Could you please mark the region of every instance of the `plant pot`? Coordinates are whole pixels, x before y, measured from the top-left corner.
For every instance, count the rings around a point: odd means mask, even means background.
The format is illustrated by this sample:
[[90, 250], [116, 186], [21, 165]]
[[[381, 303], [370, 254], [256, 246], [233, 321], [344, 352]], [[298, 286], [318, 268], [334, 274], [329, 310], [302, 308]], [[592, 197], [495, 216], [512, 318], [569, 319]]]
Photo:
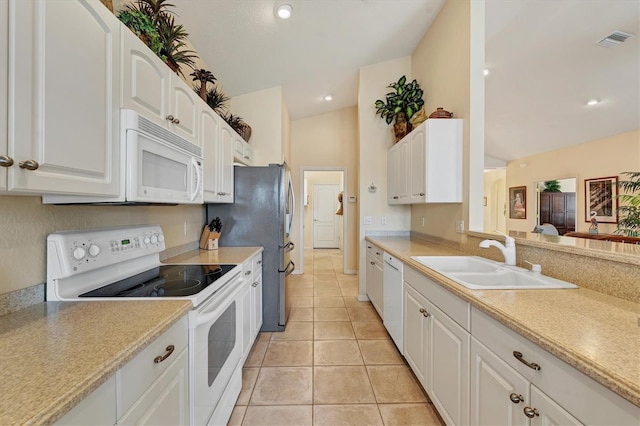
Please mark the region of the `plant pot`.
[[412, 130], [412, 124], [406, 120], [406, 116], [404, 112], [401, 112], [396, 115], [394, 126], [393, 124], [395, 139], [395, 141], [398, 142]]
[[243, 123], [237, 130], [241, 137], [248, 143], [252, 133], [252, 129], [248, 124], [244, 123]]

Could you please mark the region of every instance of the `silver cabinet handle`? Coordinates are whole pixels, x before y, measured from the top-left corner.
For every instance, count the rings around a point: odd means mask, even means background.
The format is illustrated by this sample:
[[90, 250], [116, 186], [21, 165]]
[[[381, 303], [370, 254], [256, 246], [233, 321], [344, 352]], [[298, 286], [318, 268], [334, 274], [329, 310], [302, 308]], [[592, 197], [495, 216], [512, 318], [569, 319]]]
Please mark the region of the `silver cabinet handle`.
[[252, 287], [257, 287], [258, 286], [258, 282], [254, 282], [252, 285]]
[[515, 393], [511, 393], [510, 395], [510, 399], [513, 403], [517, 403], [516, 404], [524, 401], [524, 400], [523, 396]]
[[180, 123], [180, 120], [177, 118], [176, 117], [174, 121], [173, 119], [173, 123], [177, 125], [178, 124]]
[[226, 192], [219, 192], [216, 194], [222, 196], [226, 195]]
[[421, 197], [425, 196], [425, 193], [421, 193], [419, 194]]
[[3, 167], [9, 167], [13, 165], [14, 164], [14, 160], [10, 157], [5, 155], [0, 155], [0, 166]]
[[523, 410], [524, 414], [529, 418], [533, 418], [540, 415], [537, 409], [526, 406]]
[[166, 120], [167, 120], [173, 123], [175, 119], [176, 118], [172, 115], [168, 115], [166, 118]]
[[393, 196], [393, 199], [399, 199], [399, 197], [397, 196]]
[[530, 362], [524, 359], [522, 353], [518, 351], [513, 351], [513, 353], [514, 357], [524, 364], [530, 368], [535, 370], [537, 371], [541, 370], [541, 366], [539, 364]]
[[250, 270], [249, 270], [245, 272], [245, 275], [251, 275], [252, 271]]
[[425, 310], [427, 309], [421, 308], [420, 308], [419, 312], [423, 314], [422, 315], [426, 318], [430, 317], [430, 314]]
[[165, 348], [166, 352], [164, 355], [160, 355], [154, 358], [154, 363], [160, 363], [167, 359], [174, 351], [175, 348], [174, 345], [170, 345]]
[[37, 161], [33, 160], [27, 160], [19, 162], [19, 166], [21, 169], [25, 169], [33, 171], [38, 169], [39, 168], [39, 164]]

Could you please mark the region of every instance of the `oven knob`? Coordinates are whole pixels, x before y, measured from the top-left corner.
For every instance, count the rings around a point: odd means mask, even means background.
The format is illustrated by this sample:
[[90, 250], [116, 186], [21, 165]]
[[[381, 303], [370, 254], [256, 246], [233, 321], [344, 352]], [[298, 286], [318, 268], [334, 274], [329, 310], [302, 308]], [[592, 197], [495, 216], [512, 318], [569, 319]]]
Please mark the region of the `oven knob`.
[[162, 287], [157, 289], [157, 295], [161, 297], [163, 296], [165, 292], [164, 287], [163, 289]]
[[159, 234], [158, 236], [158, 240], [159, 242], [163, 242], [165, 239], [163, 234]]
[[101, 251], [99, 246], [94, 244], [93, 244], [89, 246], [89, 255], [92, 257], [96, 257], [100, 252]]
[[151, 244], [156, 244], [158, 241], [158, 239], [156, 235], [152, 235], [151, 238]]
[[145, 236], [143, 241], [145, 245], [147, 245], [151, 242], [150, 241], [149, 237]]
[[74, 259], [79, 260], [83, 259], [84, 258], [86, 254], [86, 250], [84, 248], [80, 247], [75, 247], [72, 253]]

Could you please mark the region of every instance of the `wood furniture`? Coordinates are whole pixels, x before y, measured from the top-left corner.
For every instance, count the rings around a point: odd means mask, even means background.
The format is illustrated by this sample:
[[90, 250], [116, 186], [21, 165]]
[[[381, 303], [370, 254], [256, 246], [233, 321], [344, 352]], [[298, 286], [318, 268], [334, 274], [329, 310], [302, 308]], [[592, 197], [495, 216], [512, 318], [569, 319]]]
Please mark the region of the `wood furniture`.
[[539, 224], [549, 223], [552, 224], [557, 228], [559, 235], [563, 235], [569, 232], [575, 231], [576, 207], [576, 197], [575, 192], [541, 192], [539, 195]]
[[599, 240], [615, 242], [627, 243], [636, 244], [640, 244], [640, 238], [624, 236], [625, 235], [611, 234], [594, 234], [579, 232], [568, 232], [564, 236]]

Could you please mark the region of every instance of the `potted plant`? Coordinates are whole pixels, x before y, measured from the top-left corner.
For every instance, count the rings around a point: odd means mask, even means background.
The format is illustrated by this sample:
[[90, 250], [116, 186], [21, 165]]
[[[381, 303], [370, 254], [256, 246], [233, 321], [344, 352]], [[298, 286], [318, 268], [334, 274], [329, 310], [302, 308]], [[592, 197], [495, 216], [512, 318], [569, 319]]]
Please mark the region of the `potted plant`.
[[207, 101], [207, 83], [215, 83], [216, 79], [212, 72], [204, 69], [196, 69], [189, 75], [193, 77], [193, 81], [200, 81], [200, 86], [194, 85], [194, 89], [205, 102]]
[[153, 22], [149, 16], [143, 12], [129, 5], [118, 14], [118, 19], [135, 34], [158, 56], [164, 61], [167, 59], [161, 54], [162, 44], [158, 33]]
[[226, 104], [230, 98], [221, 90], [216, 86], [208, 90], [206, 96], [206, 103], [217, 113], [221, 116], [224, 114], [224, 110], [226, 110]]
[[543, 192], [561, 192], [561, 186], [558, 180], [553, 180], [549, 181], [545, 181], [544, 184], [545, 186]]
[[616, 233], [625, 235], [631, 237], [640, 237], [640, 172], [624, 172], [621, 174], [629, 176], [629, 180], [625, 181], [618, 181], [618, 186], [623, 193], [618, 195], [619, 201], [624, 204], [617, 209], [619, 220], [617, 226]]
[[375, 100], [376, 114], [385, 119], [386, 123], [389, 124], [395, 119], [394, 130], [396, 142], [411, 131], [412, 126], [409, 121], [415, 113], [423, 107], [424, 101], [422, 98], [424, 93], [415, 79], [408, 84], [404, 74], [397, 82], [393, 82], [386, 87], [394, 89], [394, 91], [387, 93], [384, 100]]
[[229, 124], [229, 126], [237, 133], [247, 142], [251, 136], [252, 130], [248, 124], [244, 122], [242, 118], [238, 116], [231, 113], [227, 113], [220, 116]]

